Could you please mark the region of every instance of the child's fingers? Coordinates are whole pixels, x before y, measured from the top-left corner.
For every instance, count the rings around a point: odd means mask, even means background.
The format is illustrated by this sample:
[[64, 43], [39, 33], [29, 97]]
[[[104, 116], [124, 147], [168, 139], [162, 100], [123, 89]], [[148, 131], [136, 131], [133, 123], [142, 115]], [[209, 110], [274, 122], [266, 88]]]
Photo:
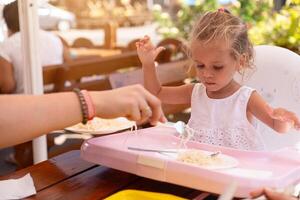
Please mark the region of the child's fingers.
[[138, 49], [140, 48], [140, 42], [136, 42], [135, 44]]
[[272, 119], [280, 120], [281, 121], [283, 120], [278, 109], [273, 109], [271, 106], [267, 105], [265, 107], [268, 114]]
[[263, 195], [264, 193], [264, 188], [259, 188], [255, 190], [251, 192], [250, 191], [250, 195], [252, 198], [256, 198]]
[[280, 108], [274, 109], [268, 105], [265, 106], [265, 107], [268, 114], [272, 119], [278, 120], [282, 122], [287, 122], [291, 123], [292, 127], [299, 131], [300, 129], [300, 121], [296, 114], [287, 110]]
[[265, 188], [264, 191], [264, 193], [267, 199], [274, 200], [290, 200], [297, 199], [289, 195], [282, 192], [278, 192], [275, 190], [269, 188]]
[[299, 118], [295, 115], [295, 121], [294, 119], [295, 124], [294, 122], [294, 128], [299, 131], [300, 131], [300, 122]]
[[274, 109], [272, 114], [270, 115], [272, 119], [274, 119], [285, 122], [292, 121], [291, 118], [291, 112], [288, 111], [282, 108], [278, 108]]
[[149, 41], [150, 40], [144, 37], [142, 38], [138, 41], [141, 45], [143, 45]]
[[300, 121], [298, 117], [297, 117], [295, 113], [291, 113], [290, 120], [292, 120], [294, 128], [299, 131], [300, 129]]
[[152, 44], [152, 43], [149, 42], [144, 45], [145, 47], [145, 49], [150, 50], [154, 49], [155, 48]]
[[149, 42], [150, 40], [149, 36], [145, 36], [138, 41], [144, 44]]
[[273, 108], [271, 107], [267, 104], [266, 104], [265, 108], [268, 114], [268, 115], [272, 116], [273, 114]]
[[144, 38], [146, 40], [150, 40], [150, 37], [147, 35], [145, 35]]
[[144, 51], [148, 51], [146, 46], [147, 44], [146, 45], [144, 41], [138, 41], [140, 42], [136, 42], [136, 46], [138, 50]]
[[287, 110], [280, 108], [276, 109], [275, 109], [273, 113], [273, 119], [280, 120], [278, 121], [286, 122], [290, 123], [292, 127], [294, 127], [296, 130], [300, 130], [300, 121], [296, 114]]

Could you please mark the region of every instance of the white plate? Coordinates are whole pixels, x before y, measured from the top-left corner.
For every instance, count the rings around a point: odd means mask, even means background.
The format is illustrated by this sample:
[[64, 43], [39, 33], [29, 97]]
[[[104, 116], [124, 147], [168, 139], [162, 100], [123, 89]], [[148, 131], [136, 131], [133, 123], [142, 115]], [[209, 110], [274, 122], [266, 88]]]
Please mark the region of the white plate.
[[80, 123], [70, 127], [65, 128], [65, 130], [70, 131], [76, 133], [86, 133], [95, 135], [108, 134], [123, 130], [128, 129], [134, 126], [135, 126], [135, 122], [129, 120], [123, 117], [111, 119], [104, 119], [96, 117], [94, 119], [90, 121], [85, 125], [84, 125]]
[[175, 160], [179, 162], [181, 162], [185, 164], [192, 165], [203, 168], [208, 169], [216, 170], [223, 169], [233, 168], [237, 166], [238, 166], [239, 163], [237, 159], [231, 156], [223, 154], [222, 153], [216, 156], [221, 160], [221, 163], [206, 165], [200, 165], [192, 163], [184, 162], [177, 160], [178, 156], [178, 154], [183, 152], [191, 150], [195, 150], [200, 152], [207, 156], [209, 156], [215, 152], [206, 151], [197, 149], [167, 149], [169, 150], [178, 151], [178, 153], [171, 153], [161, 152], [159, 153], [170, 159]]

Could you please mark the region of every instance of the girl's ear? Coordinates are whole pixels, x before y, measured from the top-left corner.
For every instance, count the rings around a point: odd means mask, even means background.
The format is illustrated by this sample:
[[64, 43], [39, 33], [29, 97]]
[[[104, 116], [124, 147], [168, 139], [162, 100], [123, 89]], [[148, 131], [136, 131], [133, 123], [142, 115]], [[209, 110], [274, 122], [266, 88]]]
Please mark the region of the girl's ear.
[[246, 56], [244, 53], [240, 55], [238, 61], [238, 69], [236, 70], [241, 71], [242, 71], [242, 70], [244, 67], [246, 63]]

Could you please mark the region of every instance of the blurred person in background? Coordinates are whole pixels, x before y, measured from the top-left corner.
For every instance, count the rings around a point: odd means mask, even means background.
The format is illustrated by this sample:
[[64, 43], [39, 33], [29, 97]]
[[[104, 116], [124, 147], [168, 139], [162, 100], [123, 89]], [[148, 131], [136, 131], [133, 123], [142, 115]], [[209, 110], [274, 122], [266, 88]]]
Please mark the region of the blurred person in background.
[[[23, 56], [22, 49], [18, 7], [18, 0], [15, 1], [4, 6], [3, 11], [3, 17], [8, 29], [8, 37], [0, 46], [0, 94], [17, 94], [24, 93], [24, 71], [26, 67], [23, 63]], [[64, 48], [61, 39], [53, 33], [39, 29], [37, 41], [38, 39], [39, 54], [42, 66], [62, 64], [64, 60]], [[23, 167], [32, 163], [32, 157], [31, 153], [32, 151], [31, 142], [21, 144], [14, 147], [14, 152], [10, 153], [5, 160], [11, 163], [15, 164], [19, 167]]]
[[[0, 93], [4, 94], [17, 93], [24, 93], [23, 73], [26, 66], [23, 66], [23, 59], [21, 43], [21, 38], [19, 21], [18, 6], [18, 0], [4, 6], [3, 11], [3, 17], [7, 26], [8, 30], [8, 37], [0, 46]], [[63, 45], [59, 37], [52, 33], [40, 29], [38, 35], [39, 54], [41, 61], [42, 66], [53, 65], [58, 64], [62, 64], [64, 59], [63, 55], [64, 51]]]

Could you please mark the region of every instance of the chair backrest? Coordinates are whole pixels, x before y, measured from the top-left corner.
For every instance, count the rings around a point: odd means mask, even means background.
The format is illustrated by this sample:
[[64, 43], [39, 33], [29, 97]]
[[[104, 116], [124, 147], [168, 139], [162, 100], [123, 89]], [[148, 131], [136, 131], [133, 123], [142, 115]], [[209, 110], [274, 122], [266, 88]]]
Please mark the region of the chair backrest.
[[[242, 79], [241, 76], [237, 77], [243, 84], [250, 86], [256, 89], [269, 104], [273, 107], [282, 107], [294, 112], [300, 117], [300, 56], [297, 54], [287, 49], [275, 46], [262, 45], [254, 47], [255, 53], [254, 61], [255, 67], [254, 71], [246, 73], [246, 74]], [[277, 133], [270, 128], [259, 122], [259, 127], [265, 141], [268, 149], [278, 149], [287, 146], [292, 146], [300, 142], [300, 133], [294, 130], [289, 133], [283, 134]]]
[[157, 47], [162, 46], [166, 48], [167, 49], [163, 51], [157, 56], [156, 61], [160, 63], [163, 63], [178, 60], [182, 60], [187, 58], [186, 54], [184, 51], [184, 42], [178, 39], [172, 38], [166, 38], [162, 40], [157, 44]]
[[76, 87], [83, 89], [94, 90], [102, 90], [111, 89], [111, 87], [107, 75], [121, 69], [127, 69], [131, 67], [142, 67], [136, 52], [129, 52], [118, 55], [110, 56], [101, 58], [97, 58], [86, 60], [80, 60], [75, 62], [69, 63], [64, 64], [60, 66], [55, 74], [56, 77], [54, 91], [67, 91], [71, 90]]
[[137, 42], [141, 39], [137, 38], [139, 39], [135, 39], [131, 40], [123, 50], [123, 52], [134, 51], [136, 51], [136, 42]]
[[74, 48], [93, 48], [94, 46], [93, 42], [92, 41], [88, 39], [83, 37], [78, 37], [80, 38], [75, 39], [72, 46]]
[[43, 69], [43, 77], [44, 93], [49, 93], [54, 92], [54, 89], [57, 79], [60, 68], [64, 65], [63, 64], [61, 65], [53, 65], [45, 66], [41, 69]]
[[[187, 72], [189, 67], [188, 62], [187, 60], [179, 60], [181, 61], [176, 61], [167, 63], [159, 64], [156, 68], [160, 82], [163, 85], [171, 86], [180, 85], [184, 84], [184, 80], [189, 77], [188, 76]], [[142, 68], [130, 71], [126, 72], [122, 72], [110, 73], [109, 78], [112, 88], [117, 88], [135, 84], [144, 84]]]

